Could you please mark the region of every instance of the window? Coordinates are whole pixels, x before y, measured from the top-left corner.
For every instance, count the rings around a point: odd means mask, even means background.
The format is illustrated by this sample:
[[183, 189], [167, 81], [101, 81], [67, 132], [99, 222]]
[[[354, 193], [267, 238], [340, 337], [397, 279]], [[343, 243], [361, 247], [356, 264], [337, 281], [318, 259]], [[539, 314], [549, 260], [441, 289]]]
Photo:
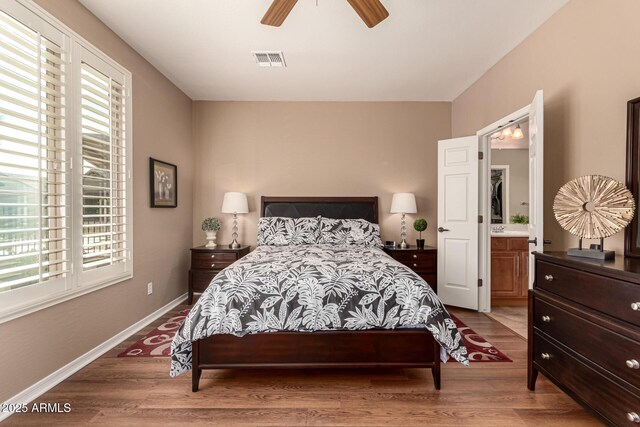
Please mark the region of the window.
[[0, 322], [16, 316], [131, 277], [131, 187], [130, 168], [131, 154], [130, 131], [130, 74], [35, 5], [9, 1], [0, 8]]

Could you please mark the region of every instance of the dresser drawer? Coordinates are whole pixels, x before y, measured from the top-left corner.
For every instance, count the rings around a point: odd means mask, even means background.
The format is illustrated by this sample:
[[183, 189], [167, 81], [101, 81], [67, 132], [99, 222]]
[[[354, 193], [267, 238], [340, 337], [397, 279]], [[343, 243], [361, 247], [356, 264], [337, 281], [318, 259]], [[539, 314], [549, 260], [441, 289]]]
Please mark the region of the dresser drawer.
[[615, 425], [634, 425], [627, 418], [627, 414], [632, 413], [640, 414], [640, 390], [628, 388], [623, 388], [589, 367], [556, 345], [545, 338], [540, 333], [536, 331], [534, 349], [534, 362], [547, 374], [577, 395], [595, 411]]
[[190, 280], [193, 292], [203, 292], [208, 287], [212, 280], [221, 270], [190, 270]]
[[569, 268], [542, 261], [536, 261], [536, 287], [540, 288], [578, 303], [602, 312], [640, 327], [640, 311], [632, 310], [632, 304], [640, 301], [640, 287], [634, 284]]
[[419, 276], [426, 281], [435, 293], [437, 294], [437, 275], [432, 273], [423, 273], [419, 274]]
[[417, 271], [430, 270], [436, 270], [436, 259], [435, 252], [432, 253], [428, 252], [420, 252], [408, 253], [394, 252], [392, 257], [396, 260]]
[[536, 298], [534, 302], [534, 326], [565, 345], [581, 355], [626, 381], [640, 388], [640, 369], [631, 368], [627, 366], [627, 360], [631, 364], [640, 362], [640, 343], [573, 314], [541, 299]]
[[[200, 252], [192, 252], [192, 264], [191, 268], [213, 268], [220, 269], [225, 267], [229, 265], [237, 260], [237, 255], [234, 253], [222, 253]], [[211, 267], [213, 263], [215, 266]]]
[[226, 253], [196, 252], [194, 251], [191, 255], [191, 261], [194, 263], [199, 263], [201, 262], [205, 264], [209, 262], [222, 261], [227, 261], [231, 262], [235, 261], [238, 257], [234, 252]]

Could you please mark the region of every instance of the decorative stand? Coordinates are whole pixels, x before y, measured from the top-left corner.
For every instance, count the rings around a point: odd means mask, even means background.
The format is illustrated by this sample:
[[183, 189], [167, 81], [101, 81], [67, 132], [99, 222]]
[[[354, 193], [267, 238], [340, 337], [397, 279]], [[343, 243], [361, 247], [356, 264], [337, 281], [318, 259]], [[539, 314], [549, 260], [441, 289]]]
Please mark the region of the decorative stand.
[[240, 244], [237, 240], [238, 235], [237, 230], [238, 232], [237, 221], [237, 212], [234, 212], [233, 215], [232, 240], [233, 239], [231, 243], [229, 244], [229, 248], [233, 249], [237, 249], [240, 248]]
[[408, 245], [406, 241], [407, 234], [406, 233], [406, 228], [405, 213], [402, 213], [401, 220], [401, 242], [399, 248], [404, 249], [408, 248]]
[[600, 238], [600, 245], [593, 244], [587, 249], [583, 249], [583, 240], [584, 239], [580, 238], [578, 248], [572, 248], [568, 249], [567, 253], [569, 256], [582, 257], [602, 260], [615, 258], [615, 251], [609, 250], [604, 251], [604, 238]]

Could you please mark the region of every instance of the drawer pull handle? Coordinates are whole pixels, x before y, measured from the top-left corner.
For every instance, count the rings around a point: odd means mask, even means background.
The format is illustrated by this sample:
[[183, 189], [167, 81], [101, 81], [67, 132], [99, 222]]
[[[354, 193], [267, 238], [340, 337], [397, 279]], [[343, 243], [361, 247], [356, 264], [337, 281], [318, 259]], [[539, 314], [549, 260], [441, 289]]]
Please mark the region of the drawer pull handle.
[[213, 263], [211, 264], [211, 268], [215, 267], [215, 265], [217, 264]]
[[417, 267], [418, 266], [415, 262], [413, 265], [413, 267]]
[[554, 280], [554, 276], [550, 274], [544, 276], [545, 280], [549, 281], [550, 282]]
[[417, 258], [417, 254], [413, 254], [413, 258]]
[[544, 360], [548, 360], [550, 359], [550, 355], [547, 353], [541, 353], [541, 358]]
[[633, 412], [629, 412], [628, 414], [627, 412], [627, 419], [632, 422], [635, 423], [640, 423], [640, 417], [637, 413]]
[[632, 369], [640, 369], [640, 362], [634, 359], [631, 359], [626, 361], [626, 366]]
[[215, 254], [212, 254], [211, 257], [212, 259], [215, 258]]
[[632, 310], [636, 311], [640, 311], [640, 302], [634, 302], [636, 303], [632, 303], [631, 306]]
[[551, 322], [551, 320], [550, 316], [544, 315], [542, 317], [542, 321], [547, 323]]

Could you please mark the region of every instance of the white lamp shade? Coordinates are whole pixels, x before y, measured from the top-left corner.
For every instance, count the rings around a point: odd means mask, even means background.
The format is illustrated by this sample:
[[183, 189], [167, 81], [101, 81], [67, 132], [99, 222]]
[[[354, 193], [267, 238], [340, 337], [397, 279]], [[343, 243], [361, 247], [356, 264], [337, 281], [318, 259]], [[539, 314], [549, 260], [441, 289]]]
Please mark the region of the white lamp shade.
[[247, 197], [245, 193], [237, 192], [226, 192], [224, 195], [221, 213], [248, 213], [248, 206]]
[[415, 197], [413, 193], [394, 193], [392, 199], [391, 208], [390, 213], [417, 213], [417, 209]]

